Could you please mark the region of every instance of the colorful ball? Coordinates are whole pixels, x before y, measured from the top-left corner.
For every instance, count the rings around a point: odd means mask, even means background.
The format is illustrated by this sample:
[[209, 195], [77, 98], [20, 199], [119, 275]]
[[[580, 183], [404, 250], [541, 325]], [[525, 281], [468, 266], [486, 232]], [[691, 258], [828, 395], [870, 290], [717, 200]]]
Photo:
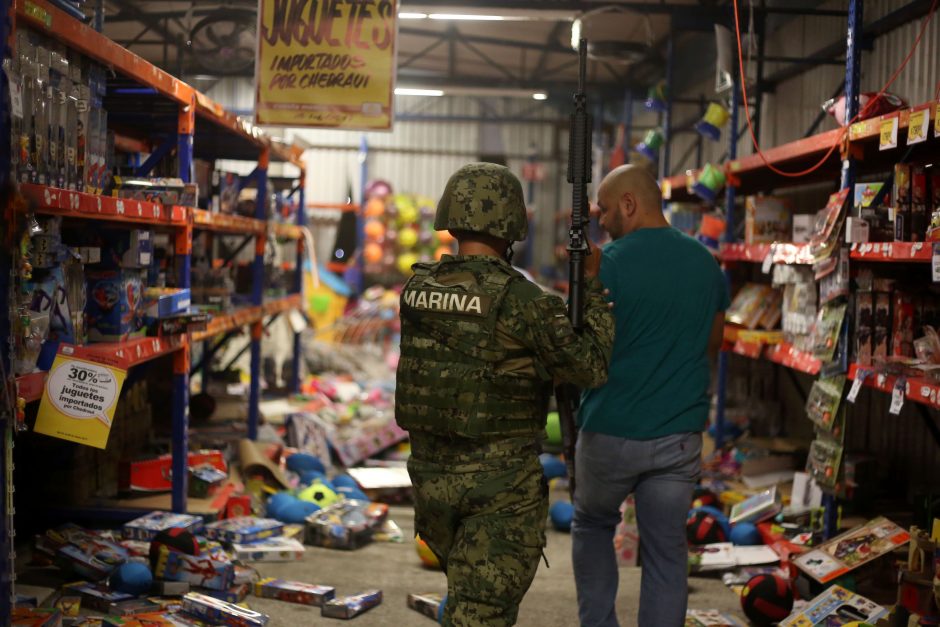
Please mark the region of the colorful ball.
[[695, 545], [701, 545], [727, 541], [730, 535], [730, 528], [726, 517], [716, 509], [708, 507], [700, 507], [690, 511], [686, 522], [687, 538], [689, 543]]
[[364, 215], [368, 218], [376, 218], [382, 216], [385, 211], [385, 203], [380, 197], [372, 197], [367, 202], [364, 211]]
[[269, 517], [280, 520], [280, 514], [283, 508], [297, 501], [297, 497], [287, 491], [284, 491], [273, 494], [267, 501], [266, 512]]
[[444, 245], [449, 244], [455, 241], [455, 238], [449, 231], [445, 230], [443, 231], [437, 231], [436, 233], [439, 244]]
[[342, 473], [334, 476], [331, 481], [332, 485], [337, 488], [344, 487], [354, 487], [358, 488], [360, 487], [357, 481], [349, 474]]
[[399, 230], [398, 241], [400, 246], [405, 249], [409, 249], [415, 246], [418, 241], [418, 233], [414, 228], [406, 227]]
[[375, 242], [369, 242], [364, 246], [363, 253], [365, 261], [372, 264], [379, 263], [382, 259], [384, 252], [381, 245]]
[[733, 526], [730, 536], [730, 541], [734, 544], [744, 546], [760, 545], [764, 543], [756, 525], [750, 522], [740, 522]]
[[364, 191], [365, 195], [367, 198], [376, 196], [384, 198], [392, 193], [392, 186], [387, 182], [379, 178], [368, 183]]
[[127, 562], [118, 567], [112, 575], [109, 582], [112, 589], [118, 591], [137, 596], [149, 592], [153, 582], [153, 575], [150, 569], [145, 565], [138, 562]]
[[305, 471], [316, 471], [320, 473], [325, 473], [325, 467], [321, 460], [316, 456], [308, 453], [296, 453], [287, 458], [286, 463], [287, 469], [291, 471], [299, 474]]
[[369, 220], [364, 226], [364, 232], [367, 238], [374, 241], [382, 239], [386, 232], [386, 229], [383, 223], [378, 220]]
[[558, 412], [548, 412], [547, 417], [545, 430], [546, 434], [546, 440], [548, 444], [559, 446], [562, 444], [562, 437], [560, 423], [560, 418]]
[[691, 506], [695, 508], [706, 506], [713, 507], [719, 505], [719, 500], [716, 494], [710, 490], [701, 486], [697, 486], [693, 492], [693, 498]]
[[307, 487], [298, 492], [297, 496], [300, 500], [310, 502], [315, 504], [322, 508], [327, 507], [341, 500], [342, 499], [329, 484], [322, 480], [317, 480]]
[[398, 205], [398, 220], [400, 224], [407, 225], [415, 223], [419, 217], [419, 211], [413, 203], [409, 202]]
[[415, 545], [416, 551], [421, 561], [425, 567], [435, 569], [440, 569], [440, 564], [437, 557], [426, 543], [420, 536], [416, 534], [415, 539]]
[[780, 621], [787, 617], [792, 609], [794, 600], [793, 594], [786, 580], [778, 576], [769, 574], [758, 574], [750, 579], [745, 586], [741, 595], [741, 605], [746, 616], [755, 624], [761, 627], [771, 625]]
[[408, 275], [412, 274], [411, 266], [418, 262], [418, 256], [413, 253], [404, 253], [397, 258], [396, 265], [399, 271], [403, 274]]
[[184, 529], [178, 528], [172, 528], [158, 532], [151, 541], [149, 553], [151, 568], [155, 568], [157, 562], [160, 554], [161, 547], [167, 547], [168, 550], [180, 552], [192, 555], [200, 555], [200, 546], [195, 536], [190, 532]]
[[295, 497], [293, 501], [286, 505], [282, 506], [278, 512], [277, 520], [289, 524], [303, 524], [308, 516], [321, 509], [319, 505], [313, 502], [302, 500]]
[[570, 502], [564, 501], [557, 501], [550, 506], [549, 511], [550, 519], [554, 528], [559, 531], [570, 531], [574, 513], [574, 507]]
[[443, 256], [448, 255], [453, 253], [453, 249], [449, 246], [439, 246], [434, 252], [434, 259], [439, 262]]
[[565, 462], [558, 457], [547, 453], [543, 453], [538, 457], [542, 465], [544, 475], [547, 480], [563, 477], [567, 475], [567, 468]]

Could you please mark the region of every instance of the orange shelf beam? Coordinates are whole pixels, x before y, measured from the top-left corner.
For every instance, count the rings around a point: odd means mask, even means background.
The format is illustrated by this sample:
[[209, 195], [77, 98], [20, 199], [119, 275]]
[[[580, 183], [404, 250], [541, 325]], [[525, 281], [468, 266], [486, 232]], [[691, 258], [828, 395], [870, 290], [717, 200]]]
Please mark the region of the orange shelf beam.
[[932, 256], [932, 244], [928, 242], [884, 242], [880, 243], [851, 243], [850, 258], [863, 261], [880, 262], [905, 262], [930, 263]]
[[772, 254], [773, 263], [786, 265], [795, 264], [812, 264], [813, 260], [808, 244], [778, 243], [769, 244], [765, 243], [757, 244], [750, 244], [738, 243], [722, 244], [719, 256], [722, 261], [734, 261], [760, 263], [764, 261], [768, 254]]
[[265, 316], [272, 315], [293, 309], [299, 309], [301, 305], [301, 298], [299, 294], [293, 294], [286, 297], [267, 302], [260, 306], [243, 307], [231, 314], [215, 315], [210, 321], [206, 330], [191, 334], [194, 341], [202, 341], [223, 333], [258, 322]]
[[[905, 400], [929, 406], [936, 409], [940, 409], [940, 385], [922, 378], [908, 377], [905, 384]], [[898, 379], [896, 375], [890, 375], [874, 373], [869, 375], [865, 378], [864, 385], [889, 394], [893, 392]], [[852, 363], [849, 370], [848, 379], [855, 380], [859, 370], [870, 372], [874, 371], [873, 367], [862, 366]]]
[[821, 361], [809, 353], [798, 350], [788, 343], [784, 343], [771, 346], [768, 346], [764, 352], [764, 358], [783, 366], [789, 368], [810, 374], [815, 375], [819, 373], [821, 366]]
[[89, 344], [83, 346], [63, 345], [59, 348], [60, 353], [89, 361], [119, 368], [126, 369], [176, 351], [185, 348], [187, 343], [185, 336], [181, 335], [174, 336], [134, 338], [123, 342]]
[[222, 232], [250, 235], [263, 235], [266, 231], [266, 222], [252, 218], [236, 215], [217, 213], [199, 209], [193, 209], [193, 222], [194, 228]]
[[179, 206], [167, 207], [156, 203], [94, 195], [34, 184], [20, 184], [20, 191], [29, 202], [31, 209], [37, 212], [75, 218], [97, 219], [178, 227], [185, 227], [189, 222], [188, 208]]

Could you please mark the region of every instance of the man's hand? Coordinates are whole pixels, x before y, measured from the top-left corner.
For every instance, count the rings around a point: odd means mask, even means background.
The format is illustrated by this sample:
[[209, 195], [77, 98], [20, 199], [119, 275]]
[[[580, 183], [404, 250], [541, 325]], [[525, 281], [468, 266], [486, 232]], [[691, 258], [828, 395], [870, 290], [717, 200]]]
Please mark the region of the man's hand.
[[590, 254], [585, 257], [584, 266], [585, 278], [593, 278], [598, 276], [600, 268], [602, 252], [599, 247], [595, 245], [592, 241], [588, 240]]

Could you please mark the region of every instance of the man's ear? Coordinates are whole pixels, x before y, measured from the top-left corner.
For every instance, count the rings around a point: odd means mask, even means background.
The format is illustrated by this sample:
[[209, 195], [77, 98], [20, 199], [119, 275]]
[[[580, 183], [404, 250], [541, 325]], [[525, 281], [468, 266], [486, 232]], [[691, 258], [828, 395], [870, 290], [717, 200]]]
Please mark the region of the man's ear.
[[636, 203], [634, 195], [630, 192], [624, 192], [619, 199], [619, 206], [626, 216], [632, 216], [636, 211]]

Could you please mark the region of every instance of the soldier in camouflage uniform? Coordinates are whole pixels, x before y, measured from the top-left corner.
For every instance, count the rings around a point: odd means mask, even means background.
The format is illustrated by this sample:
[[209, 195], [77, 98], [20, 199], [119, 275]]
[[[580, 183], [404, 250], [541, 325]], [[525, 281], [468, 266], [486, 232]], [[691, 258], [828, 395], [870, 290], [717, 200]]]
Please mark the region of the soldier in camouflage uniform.
[[544, 528], [547, 512], [547, 489], [537, 455], [553, 379], [593, 388], [605, 382], [615, 326], [598, 279], [600, 253], [595, 247], [586, 264], [587, 283], [584, 333], [579, 336], [572, 330], [562, 299], [548, 295], [513, 268], [508, 261], [511, 243], [526, 238], [527, 220], [520, 182], [506, 167], [476, 162], [460, 168], [449, 180], [436, 210], [435, 229], [451, 231], [460, 243], [458, 256], [445, 256], [437, 263], [416, 263], [401, 296], [401, 357], [397, 371], [396, 420], [410, 432], [412, 452], [408, 465], [416, 496], [415, 528], [440, 561], [449, 581], [444, 625], [513, 625], [521, 602], [534, 577], [545, 542]]

